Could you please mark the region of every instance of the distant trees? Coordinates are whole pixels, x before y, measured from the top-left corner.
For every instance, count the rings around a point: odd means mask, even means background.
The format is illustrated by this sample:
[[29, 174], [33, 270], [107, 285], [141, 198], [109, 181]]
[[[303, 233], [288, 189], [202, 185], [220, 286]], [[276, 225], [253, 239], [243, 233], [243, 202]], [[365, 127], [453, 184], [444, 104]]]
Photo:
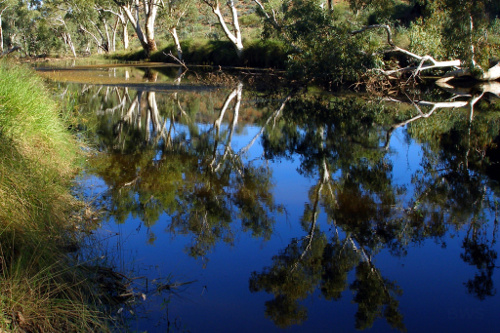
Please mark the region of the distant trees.
[[[223, 35], [230, 41], [239, 59], [245, 59], [244, 39], [258, 37], [278, 42], [287, 59], [288, 76], [294, 80], [314, 81], [324, 86], [334, 86], [347, 82], [352, 83], [384, 77], [389, 80], [403, 75], [416, 77], [422, 70], [433, 71], [438, 75], [451, 78], [467, 74], [481, 80], [493, 80], [500, 77], [500, 65], [496, 65], [500, 47], [500, 3], [491, 0], [465, 1], [440, 0], [436, 1], [420, 0], [403, 1], [395, 0], [352, 0], [338, 1], [302, 0], [233, 0], [225, 2], [218, 0], [187, 1], [173, 0], [164, 1], [156, 0], [50, 0], [27, 5], [25, 1], [0, 0], [0, 51], [7, 45], [21, 46], [30, 56], [65, 50], [75, 56], [95, 52], [111, 52], [116, 51], [120, 35], [123, 48], [127, 49], [131, 43], [142, 47], [147, 58], [158, 49], [158, 39], [171, 39], [179, 59], [184, 58], [180, 41], [196, 29], [207, 31], [198, 34], [197, 38], [218, 40]], [[84, 37], [77, 32], [85, 32]]]

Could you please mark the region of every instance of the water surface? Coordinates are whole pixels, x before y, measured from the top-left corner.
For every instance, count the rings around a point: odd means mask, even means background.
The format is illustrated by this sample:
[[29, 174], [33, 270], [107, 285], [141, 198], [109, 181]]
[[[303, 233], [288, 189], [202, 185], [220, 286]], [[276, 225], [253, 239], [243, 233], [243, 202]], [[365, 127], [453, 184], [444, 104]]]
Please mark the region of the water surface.
[[96, 232], [95, 247], [106, 255], [106, 262], [133, 279], [134, 302], [117, 310], [132, 331], [255, 332], [409, 331], [492, 332], [500, 325], [497, 222], [500, 104], [490, 85], [469, 91], [437, 88], [409, 97], [390, 99], [307, 93], [291, 93], [287, 90], [255, 91], [248, 81], [248, 72], [231, 79], [218, 73], [198, 74], [151, 68], [107, 67], [80, 70], [90, 77], [53, 72], [55, 80], [75, 83], [55, 83], [58, 93], [72, 105], [82, 137], [92, 149], [84, 170], [78, 179], [82, 191], [102, 211], [102, 220]]

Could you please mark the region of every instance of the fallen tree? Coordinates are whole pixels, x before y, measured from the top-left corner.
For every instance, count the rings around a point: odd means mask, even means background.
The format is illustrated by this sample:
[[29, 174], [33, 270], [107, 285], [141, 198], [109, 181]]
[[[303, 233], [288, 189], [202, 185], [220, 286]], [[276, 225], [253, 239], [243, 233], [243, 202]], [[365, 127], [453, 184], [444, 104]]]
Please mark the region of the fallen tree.
[[[494, 62], [488, 70], [484, 70], [480, 65], [475, 62], [473, 58], [469, 62], [471, 66], [464, 65], [465, 61], [458, 59], [439, 61], [428, 55], [419, 55], [397, 46], [394, 42], [392, 36], [392, 32], [390, 26], [386, 24], [373, 24], [351, 32], [351, 35], [355, 35], [371, 29], [385, 29], [387, 36], [387, 43], [391, 47], [383, 51], [386, 53], [392, 52], [399, 53], [416, 60], [418, 64], [401, 68], [386, 70], [378, 68], [371, 70], [382, 74], [390, 78], [394, 77], [399, 74], [411, 72], [411, 76], [415, 77], [423, 71], [434, 69], [444, 69], [448, 68], [452, 70], [447, 72], [437, 81], [445, 82], [458, 77], [469, 76], [480, 81], [492, 81], [500, 79], [500, 61]], [[470, 46], [473, 50], [473, 45]]]

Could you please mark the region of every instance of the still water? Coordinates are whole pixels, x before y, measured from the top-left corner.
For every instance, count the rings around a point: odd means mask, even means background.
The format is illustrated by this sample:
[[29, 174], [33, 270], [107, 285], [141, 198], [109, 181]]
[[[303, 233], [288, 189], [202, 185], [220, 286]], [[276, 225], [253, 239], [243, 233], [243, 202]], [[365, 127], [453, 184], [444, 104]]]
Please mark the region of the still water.
[[335, 332], [367, 331], [452, 332], [492, 332], [500, 327], [500, 299], [496, 291], [500, 283], [497, 255], [499, 178], [500, 104], [496, 85], [484, 85], [470, 89], [447, 87], [408, 92], [404, 97], [380, 98], [355, 95], [337, 95], [281, 89], [260, 89], [253, 74], [241, 71], [237, 78], [220, 73], [183, 73], [174, 68], [90, 67], [63, 71], [43, 70], [55, 80], [54, 90], [67, 103], [80, 137], [89, 148], [88, 157], [78, 181], [80, 195], [85, 195], [100, 212], [100, 221], [94, 230], [91, 253], [128, 277], [127, 301], [116, 307], [116, 315], [133, 332]]

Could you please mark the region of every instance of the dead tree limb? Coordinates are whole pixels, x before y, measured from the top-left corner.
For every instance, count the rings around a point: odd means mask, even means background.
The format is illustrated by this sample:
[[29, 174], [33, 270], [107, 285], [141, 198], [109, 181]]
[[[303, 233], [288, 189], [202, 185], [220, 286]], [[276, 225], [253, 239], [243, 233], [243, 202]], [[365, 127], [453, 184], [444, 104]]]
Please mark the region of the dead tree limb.
[[183, 67], [186, 70], [188, 70], [188, 68], [184, 61], [174, 56], [171, 51], [168, 54], [164, 52], [162, 53], [166, 56], [170, 57]]
[[[419, 62], [417, 66], [409, 66], [402, 68], [392, 70], [374, 69], [386, 76], [388, 76], [399, 73], [412, 72], [412, 76], [416, 76], [421, 72], [427, 70], [439, 68], [452, 68], [454, 70], [445, 74], [439, 81], [445, 82], [456, 77], [467, 75], [471, 75], [471, 69], [462, 67], [462, 60], [456, 60], [439, 61], [428, 55], [421, 56], [395, 45], [392, 38], [392, 32], [390, 26], [385, 24], [375, 24], [366, 26], [358, 30], [350, 32], [352, 36], [373, 29], [385, 29], [387, 36], [387, 43], [392, 47], [385, 52], [399, 52], [411, 58], [415, 59]], [[488, 69], [488, 71], [483, 71], [482, 75], [475, 78], [481, 81], [492, 81], [500, 78], [500, 61], [497, 64]]]

